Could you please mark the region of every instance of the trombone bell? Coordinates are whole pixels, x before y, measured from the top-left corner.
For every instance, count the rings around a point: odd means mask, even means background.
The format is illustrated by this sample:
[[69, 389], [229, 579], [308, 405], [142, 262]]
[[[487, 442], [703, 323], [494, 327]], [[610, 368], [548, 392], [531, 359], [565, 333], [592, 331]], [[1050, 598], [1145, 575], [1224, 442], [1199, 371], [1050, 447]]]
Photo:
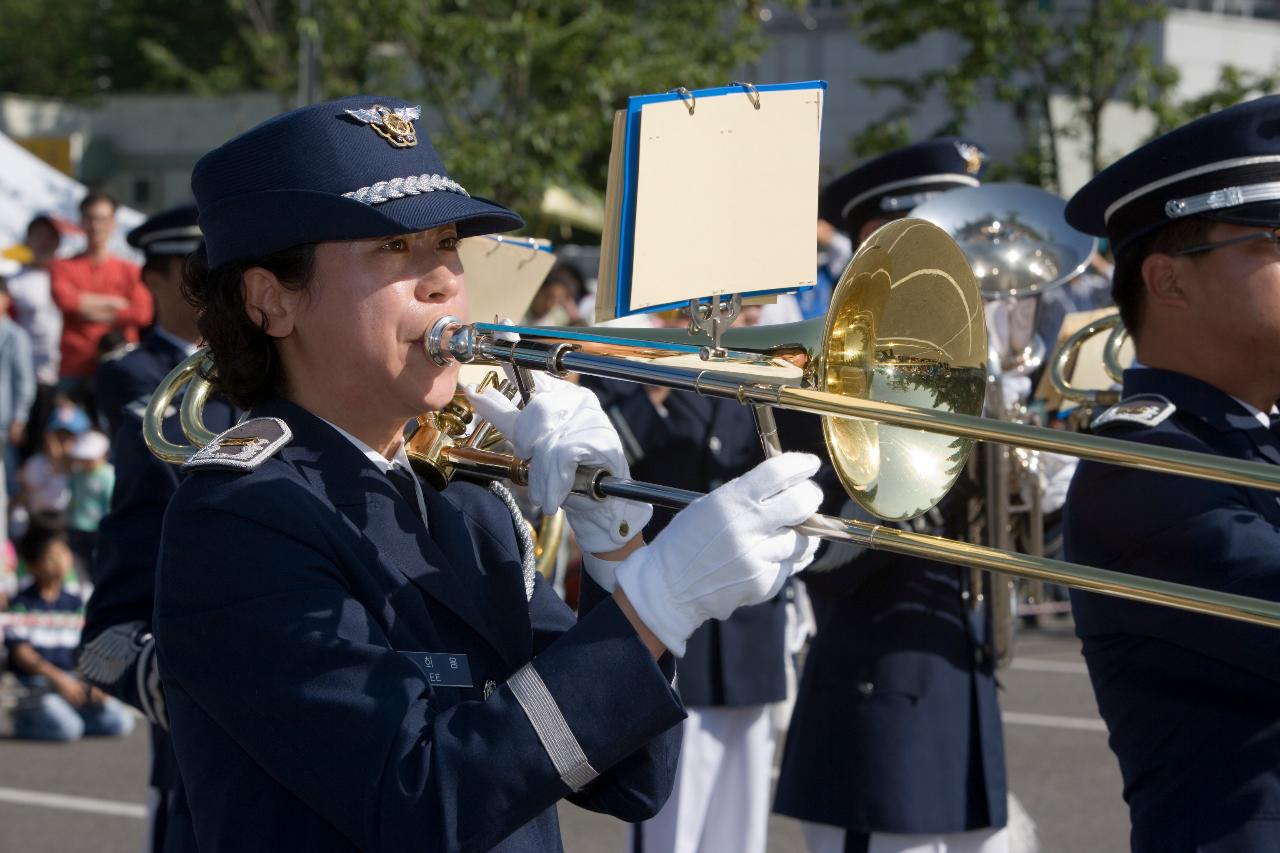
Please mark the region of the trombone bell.
[[[981, 296], [964, 253], [938, 227], [911, 219], [894, 221], [877, 230], [860, 248], [836, 286], [826, 320], [821, 359], [814, 377], [816, 389], [854, 398], [971, 415], [981, 414], [986, 386], [987, 335]], [[822, 423], [827, 452], [846, 490], [862, 507], [882, 519], [899, 520], [921, 516], [941, 500], [963, 470], [973, 443], [972, 439], [861, 420], [823, 416]]]

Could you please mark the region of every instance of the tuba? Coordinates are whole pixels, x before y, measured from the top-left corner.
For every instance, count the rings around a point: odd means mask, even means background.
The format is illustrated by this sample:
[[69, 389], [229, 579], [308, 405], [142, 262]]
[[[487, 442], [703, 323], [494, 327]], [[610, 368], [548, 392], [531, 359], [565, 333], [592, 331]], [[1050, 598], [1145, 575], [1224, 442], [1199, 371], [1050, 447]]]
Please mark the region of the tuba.
[[[991, 347], [988, 360], [987, 411], [990, 416], [1022, 425], [1036, 422], [1030, 408], [1031, 376], [1043, 366], [1047, 347], [1039, 331], [1047, 297], [1086, 269], [1097, 242], [1067, 225], [1063, 215], [1065, 200], [1040, 188], [1015, 183], [994, 183], [947, 192], [915, 208], [911, 215], [933, 222], [953, 237], [967, 256], [984, 298]], [[1044, 460], [1038, 451], [993, 445], [970, 469], [970, 477], [979, 487], [970, 502], [968, 539], [1005, 550], [1013, 549], [1040, 556], [1045, 554], [1042, 472]], [[1012, 657], [1019, 605], [1024, 602], [1034, 605], [1045, 600], [1043, 585], [988, 573], [973, 579], [973, 589], [983, 591], [971, 601], [975, 607], [985, 600], [997, 663], [1007, 663]]]
[[1059, 394], [1065, 399], [1081, 403], [1084, 411], [1100, 406], [1111, 405], [1119, 401], [1120, 393], [1112, 388], [1082, 388], [1074, 384], [1072, 375], [1085, 345], [1093, 338], [1106, 333], [1102, 354], [1102, 362], [1105, 373], [1114, 383], [1122, 383], [1124, 370], [1122, 353], [1128, 341], [1128, 335], [1118, 312], [1104, 316], [1083, 326], [1064, 341], [1050, 361], [1049, 372], [1050, 381]]

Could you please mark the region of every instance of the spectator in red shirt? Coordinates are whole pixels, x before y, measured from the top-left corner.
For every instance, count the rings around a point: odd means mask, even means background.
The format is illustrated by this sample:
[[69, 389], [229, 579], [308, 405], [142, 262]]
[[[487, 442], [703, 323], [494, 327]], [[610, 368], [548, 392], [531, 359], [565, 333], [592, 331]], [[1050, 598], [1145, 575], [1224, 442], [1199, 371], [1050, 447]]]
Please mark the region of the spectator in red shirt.
[[[64, 319], [61, 341], [61, 377], [67, 386], [89, 386], [96, 367], [100, 339], [110, 331], [119, 330], [130, 342], [138, 339], [139, 328], [149, 324], [153, 316], [153, 299], [141, 280], [139, 266], [108, 253], [107, 244], [116, 227], [116, 202], [109, 195], [91, 192], [79, 204], [87, 243], [85, 251], [76, 257], [54, 262], [50, 271], [52, 296]], [[74, 395], [78, 387], [68, 387]]]

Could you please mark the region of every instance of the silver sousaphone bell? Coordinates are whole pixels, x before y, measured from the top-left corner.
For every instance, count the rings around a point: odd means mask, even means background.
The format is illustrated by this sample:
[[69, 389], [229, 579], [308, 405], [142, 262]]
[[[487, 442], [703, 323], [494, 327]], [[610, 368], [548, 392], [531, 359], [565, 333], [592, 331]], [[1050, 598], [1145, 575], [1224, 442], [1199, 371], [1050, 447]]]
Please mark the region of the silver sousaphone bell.
[[[911, 214], [940, 226], [963, 249], [983, 296], [990, 349], [988, 357], [987, 410], [990, 416], [1018, 423], [1034, 422], [1028, 406], [1032, 392], [1030, 375], [1043, 365], [1047, 351], [1045, 336], [1054, 336], [1070, 299], [1062, 299], [1062, 289], [1086, 268], [1096, 247], [1095, 239], [1070, 227], [1064, 219], [1065, 200], [1036, 187], [1012, 183], [996, 183], [950, 191], [915, 208]], [[971, 469], [971, 476], [982, 484], [981, 499], [975, 498], [968, 516], [985, 519], [984, 530], [973, 529], [969, 536], [999, 548], [1044, 556], [1044, 512], [1043, 497], [1048, 480], [1046, 462], [1064, 462], [1050, 467], [1069, 476], [1064, 460], [1046, 460], [1034, 451], [993, 447], [983, 456], [981, 470]], [[1019, 592], [1012, 578], [990, 575], [973, 578], [988, 602], [996, 659], [1003, 663], [1012, 656], [1016, 609], [1024, 603], [1043, 604], [1044, 590], [1036, 583]]]
[[1036, 333], [1045, 295], [1066, 284], [1086, 269], [1096, 247], [1096, 239], [1069, 227], [1063, 215], [1065, 200], [1040, 188], [1014, 183], [994, 183], [945, 193], [915, 208], [910, 215], [938, 224], [957, 242], [967, 257], [986, 303], [993, 361], [998, 373], [1026, 375], [1038, 369], [1045, 358], [1046, 344]]

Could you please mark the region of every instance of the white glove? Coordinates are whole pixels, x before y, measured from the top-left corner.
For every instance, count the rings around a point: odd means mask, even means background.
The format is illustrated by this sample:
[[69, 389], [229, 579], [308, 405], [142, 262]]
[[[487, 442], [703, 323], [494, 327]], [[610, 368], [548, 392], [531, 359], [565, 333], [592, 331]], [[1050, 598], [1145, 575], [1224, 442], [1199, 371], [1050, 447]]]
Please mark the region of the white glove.
[[[614, 498], [599, 501], [587, 496], [570, 494], [578, 465], [605, 467], [615, 477], [629, 478], [630, 473], [618, 434], [591, 391], [542, 373], [533, 373], [535, 388], [523, 410], [493, 387], [478, 395], [474, 386], [465, 388], [476, 414], [493, 424], [508, 440], [517, 454], [531, 459], [528, 485], [530, 500], [548, 514], [562, 506], [581, 549], [589, 553], [607, 553], [620, 548], [640, 533], [653, 514], [650, 505]], [[607, 581], [596, 577], [603, 586]]]
[[688, 637], [704, 620], [726, 618], [738, 607], [764, 602], [778, 593], [789, 576], [805, 567], [812, 560], [818, 544], [818, 538], [800, 535], [791, 528], [816, 512], [823, 496], [820, 488], [810, 479], [819, 469], [819, 460], [811, 454], [787, 453], [770, 459], [697, 500], [678, 513], [651, 544], [635, 552], [616, 568], [617, 581], [642, 621], [677, 657], [683, 656]]

